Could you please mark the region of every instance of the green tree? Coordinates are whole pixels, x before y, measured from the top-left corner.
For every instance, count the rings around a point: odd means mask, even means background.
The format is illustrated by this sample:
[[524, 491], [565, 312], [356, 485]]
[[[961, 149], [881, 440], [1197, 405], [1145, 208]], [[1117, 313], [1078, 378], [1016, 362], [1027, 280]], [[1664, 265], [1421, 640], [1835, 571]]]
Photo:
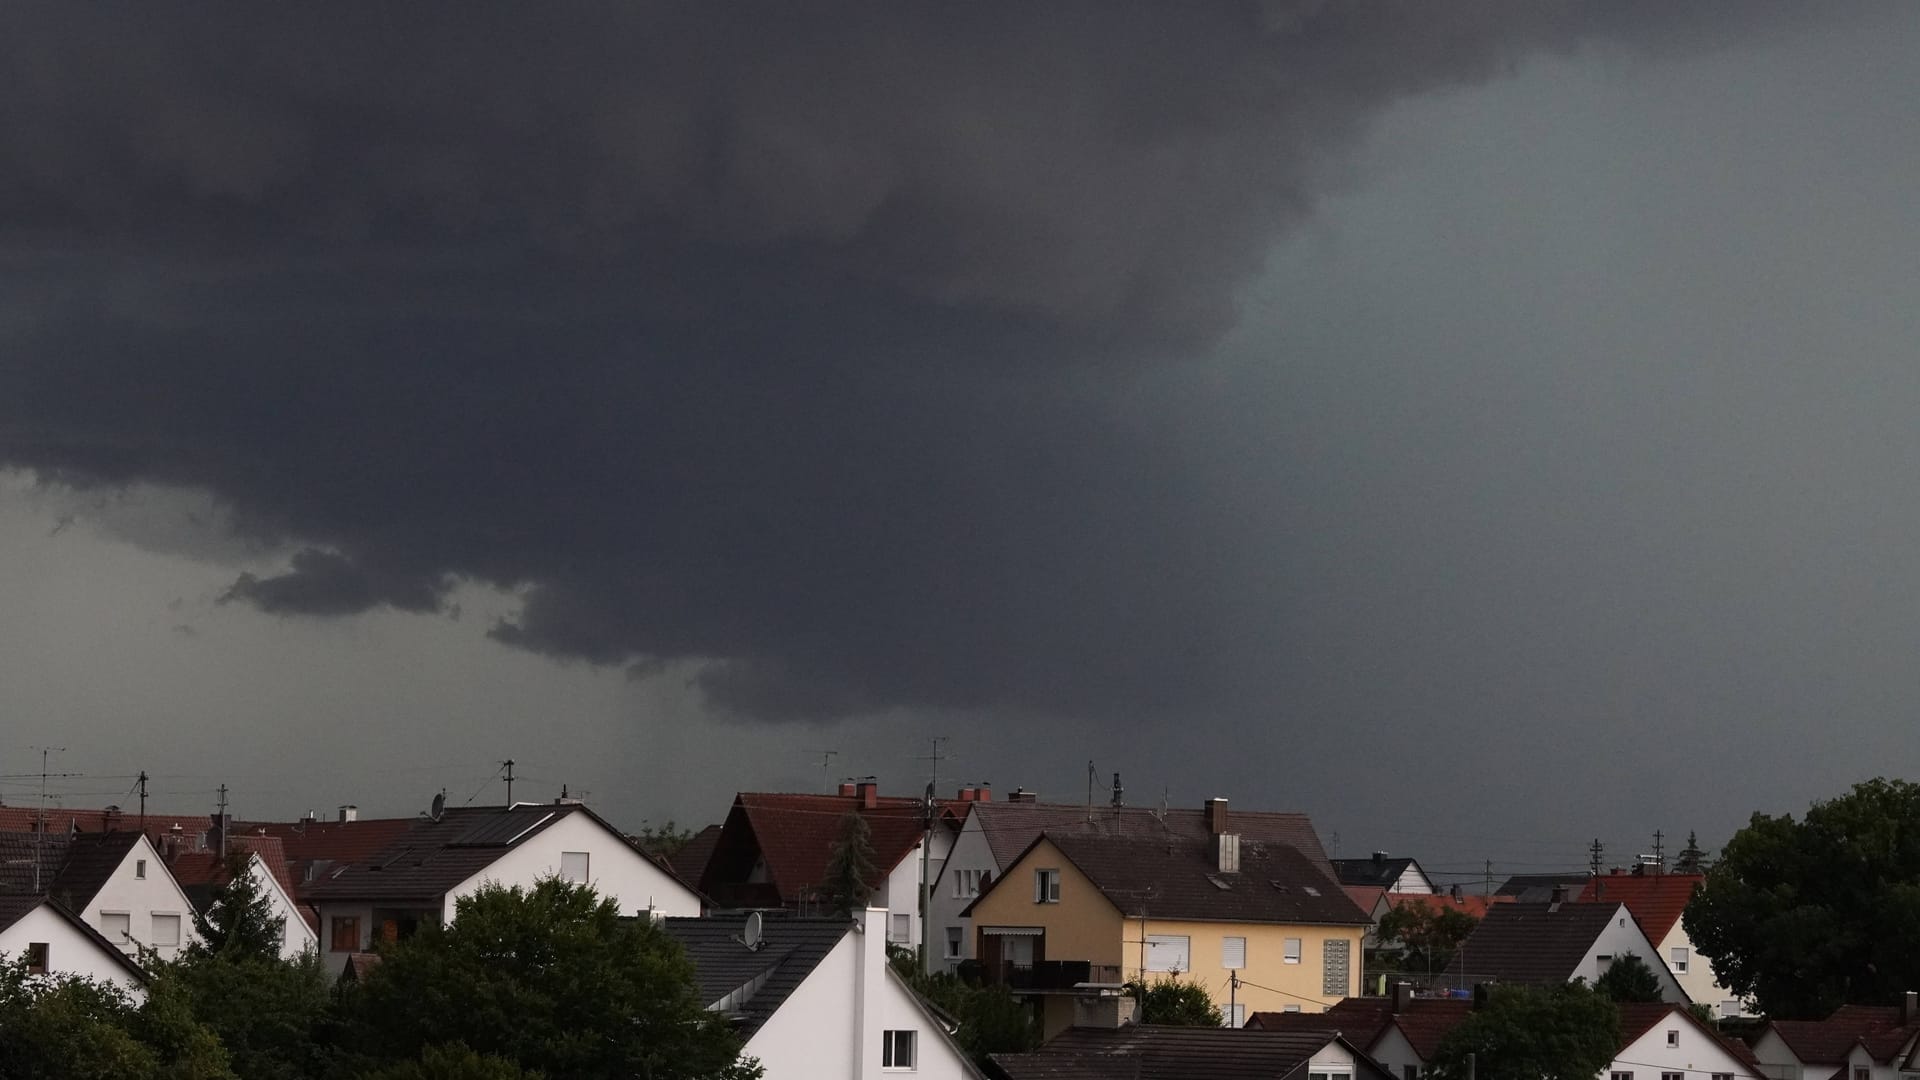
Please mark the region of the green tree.
[[1003, 986], [974, 986], [947, 972], [928, 974], [920, 971], [911, 953], [905, 951], [890, 957], [895, 970], [918, 995], [956, 1019], [955, 1042], [984, 1070], [992, 1053], [1029, 1051], [1040, 1046], [1040, 1033], [1033, 1013]]
[[673, 819], [669, 819], [658, 828], [643, 820], [640, 830], [628, 837], [646, 852], [661, 857], [670, 857], [677, 853], [691, 841], [695, 834], [693, 830], [680, 828]]
[[757, 1065], [739, 1060], [739, 1043], [722, 1016], [706, 1010], [695, 988], [692, 968], [677, 943], [647, 920], [622, 918], [614, 901], [599, 898], [590, 887], [547, 878], [529, 889], [488, 886], [458, 901], [455, 920], [446, 927], [431, 926], [382, 950], [383, 960], [362, 983], [343, 992], [340, 1034], [363, 1071], [423, 1059], [426, 1048], [457, 1043], [559, 1080], [608, 1080], [640, 1076], [658, 1080], [751, 1080], [761, 1074]]
[[1727, 844], [1683, 915], [1684, 925], [1698, 952], [1709, 959], [1721, 984], [1740, 997], [1752, 999], [1763, 1013], [1779, 1019], [1820, 1018], [1842, 1003], [1886, 1003], [1910, 987], [1920, 964], [1920, 784], [1877, 778], [1857, 785], [1848, 794], [1811, 806], [1803, 820], [1757, 813]]
[[177, 1000], [149, 998], [147, 1009], [137, 1008], [127, 993], [115, 985], [77, 977], [28, 976], [23, 959], [0, 964], [0, 1076], [12, 1080], [233, 1080], [216, 1037], [199, 1025]]
[[1696, 834], [1690, 830], [1687, 845], [1676, 857], [1674, 872], [1682, 874], [1704, 874], [1710, 865], [1707, 859], [1707, 852], [1699, 847]]
[[1475, 1080], [1591, 1080], [1613, 1060], [1619, 1040], [1619, 1015], [1613, 1001], [1583, 984], [1577, 983], [1543, 989], [1515, 985], [1490, 987], [1488, 1006], [1474, 1011], [1441, 1041], [1428, 1070], [1433, 1080], [1466, 1080], [1468, 1054], [1474, 1054]]
[[876, 875], [870, 828], [863, 816], [850, 810], [841, 818], [838, 835], [829, 852], [829, 858], [820, 892], [822, 902], [828, 910], [841, 915], [850, 915], [853, 911], [864, 907], [871, 892], [869, 883]]
[[543, 1080], [543, 1073], [523, 1069], [518, 1065], [501, 1057], [478, 1054], [463, 1044], [455, 1043], [450, 1045], [425, 1047], [418, 1059], [388, 1066], [362, 1075], [358, 1080]]
[[1658, 976], [1646, 962], [1633, 953], [1625, 953], [1615, 957], [1606, 971], [1595, 981], [1594, 988], [1615, 1003], [1651, 1003], [1663, 1000], [1662, 988]]
[[1409, 972], [1439, 972], [1444, 970], [1461, 945], [1477, 926], [1478, 920], [1475, 916], [1450, 908], [1433, 908], [1417, 903], [1401, 903], [1382, 916], [1375, 935], [1382, 944], [1376, 955], [1394, 970]]
[[148, 1007], [171, 997], [183, 1001], [194, 1017], [217, 1037], [237, 1074], [249, 1080], [296, 1080], [319, 1075], [328, 1060], [323, 1027], [333, 1000], [332, 983], [319, 956], [311, 950], [291, 962], [275, 955], [263, 957], [244, 951], [189, 950], [177, 962], [154, 964]]
[[1195, 982], [1182, 981], [1174, 974], [1149, 983], [1141, 980], [1130, 981], [1125, 987], [1140, 1003], [1139, 1023], [1184, 1026], [1221, 1026], [1224, 1022], [1224, 1016], [1205, 987]]
[[251, 855], [236, 855], [228, 858], [225, 867], [228, 880], [215, 890], [211, 904], [205, 912], [195, 912], [193, 918], [201, 941], [189, 945], [189, 950], [262, 958], [278, 958], [285, 930], [281, 917], [275, 913], [271, 897], [251, 872]]

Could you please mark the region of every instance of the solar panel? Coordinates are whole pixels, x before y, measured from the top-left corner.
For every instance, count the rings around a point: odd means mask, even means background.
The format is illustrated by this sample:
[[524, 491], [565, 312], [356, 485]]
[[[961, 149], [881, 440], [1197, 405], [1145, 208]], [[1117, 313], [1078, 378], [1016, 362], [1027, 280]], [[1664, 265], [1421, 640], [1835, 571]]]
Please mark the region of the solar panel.
[[483, 820], [450, 842], [449, 847], [478, 847], [509, 846], [527, 832], [543, 824], [556, 815], [553, 810], [540, 807], [507, 810]]

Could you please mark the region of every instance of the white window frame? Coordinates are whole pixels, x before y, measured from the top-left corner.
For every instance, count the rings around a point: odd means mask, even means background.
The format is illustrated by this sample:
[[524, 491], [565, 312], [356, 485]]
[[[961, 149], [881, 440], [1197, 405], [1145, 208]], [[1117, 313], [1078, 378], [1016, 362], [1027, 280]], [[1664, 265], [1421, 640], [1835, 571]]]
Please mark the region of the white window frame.
[[964, 928], [957, 926], [948, 926], [946, 930], [947, 959], [961, 959], [964, 945]]
[[917, 1070], [917, 1031], [913, 1029], [888, 1029], [883, 1032], [882, 1070], [896, 1072], [910, 1072]]
[[1661, 1080], [1685, 1080], [1685, 1072], [1663, 1071], [1661, 1074]]
[[[559, 875], [562, 880], [576, 884], [587, 884], [591, 882], [590, 869], [590, 852], [576, 851], [563, 851], [560, 856]], [[569, 859], [577, 859], [577, 870], [569, 870]]]
[[[131, 913], [126, 911], [101, 911], [101, 933], [116, 945], [131, 945], [133, 941], [131, 933]], [[117, 939], [112, 929], [108, 924], [109, 919], [118, 919], [123, 921], [124, 927]]]
[[1060, 902], [1061, 888], [1061, 871], [1057, 868], [1036, 868], [1034, 881], [1035, 885], [1034, 902], [1056, 904]]
[[1323, 1069], [1309, 1072], [1308, 1080], [1352, 1080], [1352, 1072], [1348, 1070]]
[[953, 894], [956, 899], [970, 899], [979, 895], [985, 871], [980, 869], [957, 869], [954, 875]]
[[1670, 1048], [1678, 1047], [1680, 1043], [1680, 1034], [1678, 1029], [1669, 1029], [1667, 1032], [1667, 1046]]
[[909, 944], [913, 941], [912, 926], [912, 915], [904, 913], [892, 913], [889, 919], [889, 941], [896, 944]]
[[1301, 1005], [1296, 1004], [1285, 1004], [1282, 1008], [1282, 1013], [1301, 1013]]
[[1247, 967], [1247, 938], [1243, 936], [1222, 936], [1222, 968], [1229, 970], [1239, 970]]
[[1669, 949], [1669, 965], [1676, 974], [1688, 974], [1690, 962], [1690, 949], [1685, 946], [1674, 946]]
[[138, 879], [145, 879], [147, 875], [148, 860], [139, 858], [136, 862], [136, 870], [135, 877]]
[[[154, 948], [177, 948], [182, 944], [184, 929], [182, 915], [171, 912], [151, 912], [152, 939], [150, 943]], [[161, 940], [160, 928], [161, 920], [170, 919], [174, 928], [173, 940], [170, 942]]]
[[1302, 939], [1295, 937], [1283, 938], [1283, 963], [1289, 965], [1297, 965], [1301, 963], [1302, 949]]
[[[1190, 935], [1167, 935], [1145, 934], [1144, 941], [1146, 946], [1143, 961], [1144, 971], [1151, 973], [1183, 973], [1192, 971], [1191, 939]], [[1177, 951], [1177, 959], [1168, 959], [1168, 950]]]
[[1633, 1080], [1634, 1074], [1631, 1070], [1615, 1070], [1610, 1073], [1610, 1080]]

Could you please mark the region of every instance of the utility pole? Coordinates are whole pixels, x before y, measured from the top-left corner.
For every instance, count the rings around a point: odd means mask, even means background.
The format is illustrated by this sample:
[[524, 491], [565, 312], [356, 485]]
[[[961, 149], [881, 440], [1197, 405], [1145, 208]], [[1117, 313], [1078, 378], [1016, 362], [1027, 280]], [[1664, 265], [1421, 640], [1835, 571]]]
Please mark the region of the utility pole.
[[227, 853], [228, 813], [228, 786], [223, 783], [218, 788], [218, 799], [217, 808], [219, 824], [220, 849], [218, 854], [223, 866]]
[[1591, 843], [1589, 848], [1590, 858], [1590, 876], [1599, 877], [1604, 867], [1603, 848], [1602, 842], [1596, 836]]
[[1238, 976], [1237, 969], [1231, 969], [1229, 982], [1230, 988], [1230, 1004], [1227, 1019], [1229, 1028], [1235, 1026], [1234, 1017], [1237, 1010], [1237, 988], [1240, 983]]
[[1094, 793], [1097, 775], [1094, 761], [1090, 758], [1087, 764], [1087, 820], [1090, 825], [1094, 819]]
[[920, 958], [922, 971], [932, 974], [931, 926], [930, 909], [931, 886], [930, 875], [931, 866], [930, 853], [937, 805], [938, 773], [942, 743], [947, 737], [937, 736], [931, 739], [930, 776], [923, 803], [923, 830], [919, 911], [920, 915]]
[[1657, 829], [1654, 834], [1654, 843], [1653, 850], [1655, 861], [1654, 871], [1656, 875], [1662, 874], [1664, 870], [1664, 835], [1662, 831]]
[[1490, 898], [1493, 891], [1493, 877], [1491, 860], [1485, 860], [1484, 865], [1484, 880], [1483, 897]]
[[146, 805], [148, 794], [149, 775], [142, 769], [139, 774], [136, 781], [139, 795], [139, 829], [144, 835], [146, 826]]
[[502, 762], [506, 787], [506, 802], [510, 808], [513, 804], [512, 787], [515, 779], [513, 770], [516, 763], [514, 759], [507, 759]]

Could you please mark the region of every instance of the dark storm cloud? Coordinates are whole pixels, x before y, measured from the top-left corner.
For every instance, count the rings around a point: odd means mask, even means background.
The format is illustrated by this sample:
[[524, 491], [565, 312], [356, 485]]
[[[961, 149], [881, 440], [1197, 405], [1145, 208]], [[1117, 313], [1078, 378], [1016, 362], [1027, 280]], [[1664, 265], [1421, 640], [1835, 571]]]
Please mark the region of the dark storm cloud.
[[435, 609], [460, 578], [523, 590], [524, 611], [494, 634], [517, 647], [604, 663], [708, 659], [703, 686], [721, 706], [758, 715], [834, 715], [910, 704], [1086, 713], [1257, 706], [1279, 588], [1272, 540], [1202, 483], [1210, 451], [1174, 437], [1154, 415], [1150, 372], [1201, 350], [1232, 323], [1235, 289], [1314, 199], [1326, 157], [1396, 97], [1494, 76], [1529, 52], [1610, 40], [1638, 47], [1711, 44], [1753, 6], [1513, 2], [885, 6], [606, 4], [496, 12], [469, 5], [192, 8], [14, 5], [0, 13], [0, 297], [0, 458], [77, 486], [143, 482], [211, 489], [245, 535], [301, 546], [284, 574], [240, 577], [227, 595], [284, 614]]

